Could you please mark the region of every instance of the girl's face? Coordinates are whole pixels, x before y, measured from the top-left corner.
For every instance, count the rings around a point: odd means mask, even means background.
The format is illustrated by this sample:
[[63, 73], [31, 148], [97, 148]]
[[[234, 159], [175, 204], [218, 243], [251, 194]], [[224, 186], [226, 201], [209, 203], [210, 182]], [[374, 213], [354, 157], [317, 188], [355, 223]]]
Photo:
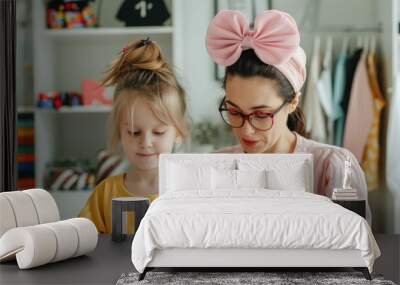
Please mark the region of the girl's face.
[[[238, 76], [229, 76], [226, 85], [226, 106], [232, 113], [239, 112], [246, 114], [257, 112], [254, 114], [262, 116], [266, 113], [272, 113], [279, 109], [284, 102], [284, 99], [278, 95], [276, 82], [272, 80], [258, 76], [246, 78]], [[261, 131], [256, 129], [246, 120], [243, 126], [239, 128], [232, 128], [235, 135], [239, 141], [244, 151], [248, 153], [261, 153], [270, 152], [283, 134], [288, 131], [287, 124], [288, 115], [291, 107], [287, 104], [274, 116], [272, 128], [266, 131]]]
[[136, 99], [132, 112], [128, 109], [124, 115], [120, 125], [121, 143], [125, 154], [131, 164], [136, 168], [143, 170], [149, 170], [158, 168], [158, 158], [161, 153], [171, 153], [175, 142], [179, 140], [178, 132], [174, 126], [165, 124], [158, 119], [151, 108], [149, 102], [139, 97]]

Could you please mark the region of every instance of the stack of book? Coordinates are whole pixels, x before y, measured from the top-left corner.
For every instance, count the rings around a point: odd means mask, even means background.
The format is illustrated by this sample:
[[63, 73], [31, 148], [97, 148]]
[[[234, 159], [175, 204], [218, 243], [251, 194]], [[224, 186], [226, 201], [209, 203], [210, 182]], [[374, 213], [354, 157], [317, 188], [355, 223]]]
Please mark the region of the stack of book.
[[18, 145], [16, 158], [17, 160], [17, 189], [21, 190], [33, 188], [35, 187], [35, 164], [34, 141], [34, 114], [29, 112], [24, 112], [22, 113], [18, 113], [17, 122], [17, 143]]
[[350, 189], [334, 188], [332, 195], [332, 199], [335, 200], [355, 200], [359, 199], [358, 195], [357, 194], [357, 190], [355, 189]]

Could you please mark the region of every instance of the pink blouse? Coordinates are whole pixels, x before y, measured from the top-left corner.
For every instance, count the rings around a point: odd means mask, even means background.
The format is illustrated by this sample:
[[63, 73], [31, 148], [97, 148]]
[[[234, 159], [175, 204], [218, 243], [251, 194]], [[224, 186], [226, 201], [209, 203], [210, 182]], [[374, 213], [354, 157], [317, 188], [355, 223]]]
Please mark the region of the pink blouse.
[[[331, 197], [334, 188], [341, 188], [344, 175], [344, 162], [348, 156], [352, 164], [352, 169], [350, 185], [357, 190], [359, 198], [368, 201], [367, 196], [368, 192], [364, 173], [355, 157], [351, 152], [344, 148], [321, 143], [307, 139], [295, 133], [297, 139], [294, 153], [309, 153], [313, 154], [314, 160], [314, 189], [315, 193], [329, 197]], [[241, 145], [238, 145], [230, 147], [224, 148], [217, 151], [219, 153], [243, 153]], [[369, 206], [367, 201], [366, 216], [368, 222], [371, 223], [371, 216]]]

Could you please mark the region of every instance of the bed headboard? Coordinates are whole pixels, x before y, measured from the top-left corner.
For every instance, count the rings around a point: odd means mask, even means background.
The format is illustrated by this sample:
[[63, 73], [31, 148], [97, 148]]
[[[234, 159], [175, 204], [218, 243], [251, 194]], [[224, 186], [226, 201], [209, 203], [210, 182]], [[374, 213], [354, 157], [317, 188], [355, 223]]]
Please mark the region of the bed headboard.
[[[261, 168], [269, 170], [276, 170], [282, 173], [288, 173], [289, 170], [300, 165], [304, 168], [306, 187], [305, 191], [313, 193], [314, 192], [313, 185], [313, 158], [312, 154], [161, 154], [159, 160], [159, 193], [161, 195], [167, 192], [167, 184], [169, 172], [172, 168], [171, 165], [176, 164], [187, 167], [193, 167], [210, 166], [219, 169], [240, 169], [244, 168], [249, 169], [257, 169]], [[285, 175], [285, 180], [290, 178]]]

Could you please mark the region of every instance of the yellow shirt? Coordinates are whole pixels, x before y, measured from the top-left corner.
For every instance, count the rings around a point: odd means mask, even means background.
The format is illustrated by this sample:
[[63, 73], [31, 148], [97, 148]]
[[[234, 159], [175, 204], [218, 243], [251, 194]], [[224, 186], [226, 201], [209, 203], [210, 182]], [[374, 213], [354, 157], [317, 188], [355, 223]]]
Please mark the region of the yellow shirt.
[[[112, 213], [112, 198], [121, 197], [132, 197], [136, 196], [129, 192], [125, 186], [124, 181], [125, 173], [120, 175], [112, 176], [107, 178], [97, 185], [94, 191], [88, 199], [85, 206], [81, 211], [79, 215], [81, 217], [89, 218], [96, 226], [98, 231], [101, 233], [112, 234], [112, 221], [111, 217]], [[134, 215], [130, 213], [127, 220], [128, 224], [128, 233], [134, 233]], [[150, 202], [157, 198], [159, 194], [154, 194], [152, 195], [147, 195], [144, 197], [149, 198]]]

